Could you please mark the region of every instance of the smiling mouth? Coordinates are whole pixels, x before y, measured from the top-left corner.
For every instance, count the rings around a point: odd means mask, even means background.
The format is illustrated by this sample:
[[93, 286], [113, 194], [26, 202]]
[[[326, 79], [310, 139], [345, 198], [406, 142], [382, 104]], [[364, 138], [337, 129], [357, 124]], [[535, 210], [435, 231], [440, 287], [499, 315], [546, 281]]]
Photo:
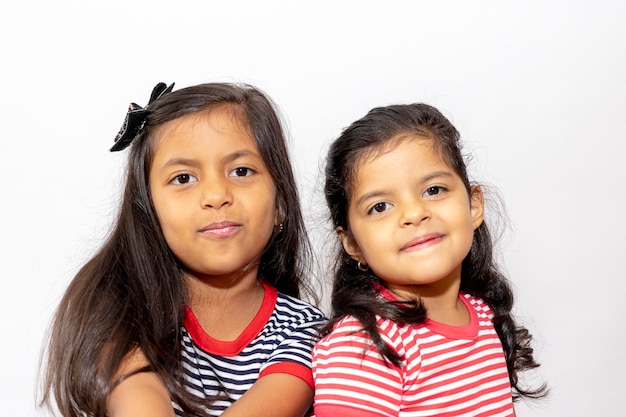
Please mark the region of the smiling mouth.
[[200, 234], [214, 237], [223, 238], [229, 237], [237, 233], [241, 229], [242, 225], [237, 223], [229, 222], [220, 222], [216, 223], [213, 223], [199, 230]]
[[421, 237], [412, 240], [403, 246], [400, 251], [404, 252], [418, 250], [430, 247], [439, 243], [443, 239], [444, 235], [440, 234], [428, 234], [430, 235], [419, 236]]

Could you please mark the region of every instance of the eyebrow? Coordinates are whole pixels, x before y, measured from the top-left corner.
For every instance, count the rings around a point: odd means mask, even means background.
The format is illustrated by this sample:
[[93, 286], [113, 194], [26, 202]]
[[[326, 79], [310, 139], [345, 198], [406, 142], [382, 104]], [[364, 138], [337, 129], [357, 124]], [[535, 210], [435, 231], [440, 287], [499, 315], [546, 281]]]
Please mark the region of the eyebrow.
[[194, 159], [184, 158], [175, 158], [167, 161], [163, 166], [161, 170], [168, 167], [173, 166], [181, 165], [188, 166], [192, 166], [194, 167], [199, 165], [198, 161]]
[[232, 162], [242, 157], [250, 156], [255, 157], [261, 157], [258, 153], [248, 149], [242, 149], [244, 150], [239, 150], [225, 156], [222, 160], [222, 162], [227, 163]]
[[[425, 176], [420, 180], [420, 184], [428, 182], [441, 177], [450, 178], [454, 177], [454, 173], [447, 171], [435, 171]], [[365, 194], [358, 198], [355, 204], [360, 206], [364, 201], [386, 195], [388, 193], [383, 190], [374, 190]]]
[[[161, 170], [171, 166], [183, 165], [184, 166], [199, 167], [200, 163], [197, 159], [185, 158], [174, 158], [167, 161], [163, 166]], [[225, 156], [222, 160], [223, 163], [228, 163], [236, 160], [242, 157], [249, 156], [260, 157], [257, 153], [250, 150], [244, 149], [246, 150], [239, 150]]]
[[455, 177], [453, 173], [449, 171], [436, 171], [422, 178], [422, 183], [428, 182], [432, 180], [436, 179], [440, 177], [450, 178]]

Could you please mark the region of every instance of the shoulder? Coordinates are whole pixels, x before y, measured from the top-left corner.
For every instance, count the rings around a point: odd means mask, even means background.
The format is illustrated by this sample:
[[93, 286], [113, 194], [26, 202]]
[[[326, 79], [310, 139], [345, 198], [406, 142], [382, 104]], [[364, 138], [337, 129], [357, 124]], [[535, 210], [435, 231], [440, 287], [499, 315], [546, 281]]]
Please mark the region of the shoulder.
[[[327, 341], [332, 339], [345, 338], [360, 340], [371, 340], [371, 336], [364, 329], [360, 321], [356, 318], [350, 315], [348, 315], [338, 320], [333, 327], [332, 331], [322, 339]], [[404, 326], [400, 326], [392, 320], [382, 318], [377, 315], [377, 330], [385, 342], [393, 344], [401, 333], [401, 328]]]
[[333, 341], [347, 339], [345, 340], [356, 339], [365, 339], [370, 340], [371, 338], [367, 332], [363, 328], [363, 326], [358, 319], [350, 315], [348, 315], [340, 319], [334, 324], [332, 329], [325, 337], [320, 340], [320, 344], [329, 343]]
[[[359, 320], [352, 316], [346, 316], [341, 319], [333, 326], [333, 330], [319, 341], [315, 349], [317, 355], [335, 355], [341, 352], [351, 355], [357, 353], [361, 354], [365, 353], [379, 356], [378, 350], [374, 347], [372, 338], [369, 333], [364, 330], [363, 326]], [[383, 341], [400, 354], [404, 354], [404, 343], [400, 326], [396, 323], [390, 320], [377, 317], [377, 329]]]
[[482, 298], [474, 296], [470, 294], [466, 293], [461, 293], [460, 296], [461, 298], [466, 304], [469, 307], [481, 318], [493, 319], [493, 312], [489, 305]]
[[293, 297], [279, 294], [277, 299], [271, 316], [265, 325], [264, 336], [275, 336], [277, 341], [284, 346], [294, 343], [300, 346], [306, 346], [309, 358], [314, 344], [320, 337], [320, 331], [327, 320], [323, 313], [317, 308], [308, 303]]
[[135, 350], [128, 355], [121, 364], [116, 373], [116, 381], [107, 401], [108, 417], [174, 417], [174, 412], [169, 393], [163, 382], [156, 373], [144, 370], [149, 364], [141, 350]]
[[[315, 388], [315, 414], [322, 416], [348, 415], [353, 416], [378, 416], [397, 415], [402, 399], [404, 369], [394, 365], [387, 361], [373, 344], [370, 335], [364, 331], [360, 322], [352, 316], [346, 316], [338, 321], [331, 332], [316, 345], [313, 357], [313, 372]], [[381, 321], [379, 317], [378, 323], [380, 331]], [[381, 334], [385, 341], [386, 336]]]
[[301, 323], [318, 322], [325, 322], [327, 317], [316, 307], [300, 299], [280, 293], [278, 293], [275, 306], [275, 312], [282, 320]]

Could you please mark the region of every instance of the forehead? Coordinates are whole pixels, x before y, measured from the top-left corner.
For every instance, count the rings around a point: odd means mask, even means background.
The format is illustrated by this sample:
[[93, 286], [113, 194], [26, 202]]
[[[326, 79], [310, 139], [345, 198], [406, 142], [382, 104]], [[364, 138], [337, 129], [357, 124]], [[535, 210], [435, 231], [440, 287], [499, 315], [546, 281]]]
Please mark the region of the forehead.
[[214, 145], [225, 146], [243, 146], [256, 148], [256, 144], [246, 121], [237, 106], [231, 105], [221, 105], [182, 116], [164, 123], [156, 128], [153, 133], [152, 148], [153, 155], [165, 152], [176, 151], [183, 151], [188, 147], [213, 145], [212, 150], [219, 151]]
[[209, 107], [192, 113], [186, 114], [166, 122], [156, 127], [153, 134], [157, 138], [166, 135], [181, 132], [187, 132], [208, 126], [218, 131], [223, 130], [238, 130], [242, 133], [250, 134], [250, 130], [246, 119], [241, 109], [237, 105], [231, 104], [222, 104]]
[[414, 144], [423, 149], [423, 153], [431, 159], [441, 162], [447, 165], [445, 160], [441, 154], [440, 150], [436, 148], [435, 141], [433, 137], [414, 134], [412, 133], [404, 133], [393, 137], [383, 142], [368, 147], [362, 150], [355, 156], [352, 168], [347, 176], [349, 184], [354, 185], [359, 176], [361, 175], [364, 168], [366, 169], [382, 159], [381, 157], [388, 156], [396, 151], [401, 152], [405, 150], [403, 145], [410, 144]]

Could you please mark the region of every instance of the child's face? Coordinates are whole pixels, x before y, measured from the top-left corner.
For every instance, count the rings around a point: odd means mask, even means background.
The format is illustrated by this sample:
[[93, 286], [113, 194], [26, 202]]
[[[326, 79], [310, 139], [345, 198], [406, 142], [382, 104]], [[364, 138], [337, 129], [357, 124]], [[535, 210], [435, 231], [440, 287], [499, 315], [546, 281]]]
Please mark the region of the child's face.
[[[274, 183], [251, 135], [227, 109], [215, 109], [210, 111], [187, 115], [164, 124], [156, 133], [155, 152], [150, 172], [150, 190], [159, 221], [168, 245], [179, 260], [195, 275], [228, 278], [232, 274], [238, 274], [251, 263], [257, 262], [272, 233], [277, 217], [275, 188]], [[259, 265], [245, 272], [256, 277]]]
[[433, 149], [431, 140], [418, 137], [405, 137], [401, 139], [393, 139], [384, 145], [383, 151], [357, 163], [348, 209], [349, 232], [339, 228], [338, 231], [345, 249], [355, 259], [367, 264], [376, 275], [388, 283], [390, 289], [398, 295], [426, 295], [426, 291], [441, 289], [460, 279], [461, 263], [470, 250], [474, 231], [483, 221], [483, 198], [479, 188], [475, 188], [470, 197], [460, 178]]

